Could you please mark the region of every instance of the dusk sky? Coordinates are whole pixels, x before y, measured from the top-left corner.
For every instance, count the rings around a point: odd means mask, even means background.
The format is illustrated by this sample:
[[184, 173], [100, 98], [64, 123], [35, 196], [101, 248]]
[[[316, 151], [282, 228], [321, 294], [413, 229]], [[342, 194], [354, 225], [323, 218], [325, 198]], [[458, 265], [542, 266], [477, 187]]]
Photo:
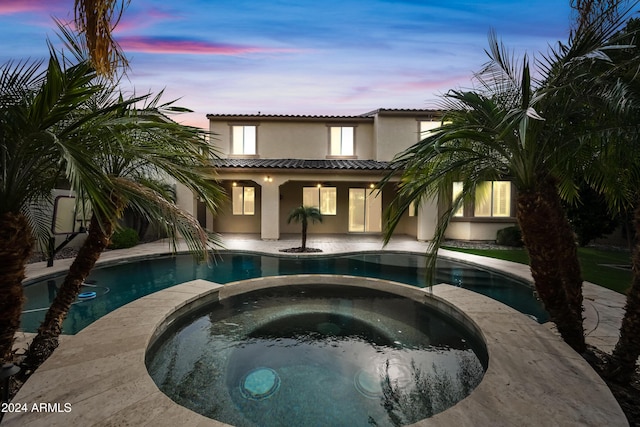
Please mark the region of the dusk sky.
[[[570, 20], [569, 0], [450, 0], [443, 2], [428, 0], [343, 0], [307, 1], [189, 0], [173, 1], [132, 0], [114, 34], [130, 61], [128, 80], [123, 81], [123, 89], [129, 93], [157, 92], [165, 88], [165, 100], [181, 98], [177, 105], [188, 107], [196, 112], [174, 118], [184, 123], [207, 127], [207, 113], [318, 114], [341, 115], [359, 114], [379, 108], [434, 108], [439, 94], [453, 88], [470, 87], [472, 74], [486, 62], [487, 33], [493, 28], [505, 44], [519, 54], [535, 54], [560, 40], [566, 41]], [[52, 16], [66, 21], [72, 18], [73, 0], [0, 0], [0, 63], [27, 58], [47, 58], [46, 37], [57, 42]]]

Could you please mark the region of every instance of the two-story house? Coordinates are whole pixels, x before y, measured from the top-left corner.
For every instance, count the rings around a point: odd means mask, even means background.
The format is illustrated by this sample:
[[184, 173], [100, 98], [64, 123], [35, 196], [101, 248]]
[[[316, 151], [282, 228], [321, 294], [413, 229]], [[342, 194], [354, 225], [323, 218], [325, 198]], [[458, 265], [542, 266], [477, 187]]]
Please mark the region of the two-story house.
[[[230, 195], [230, 202], [214, 217], [195, 200], [195, 209], [199, 220], [209, 228], [218, 232], [259, 234], [264, 239], [278, 239], [282, 233], [299, 233], [299, 225], [286, 223], [290, 210], [301, 205], [318, 206], [323, 216], [323, 222], [310, 227], [309, 233], [336, 234], [359, 233], [382, 233], [382, 209], [396, 196], [393, 184], [377, 191], [373, 187], [388, 171], [388, 163], [396, 154], [417, 142], [425, 132], [439, 125], [441, 112], [432, 110], [380, 109], [357, 116], [251, 115], [209, 114], [210, 131], [217, 136], [211, 142], [221, 159], [214, 160], [220, 181]], [[469, 240], [494, 240], [497, 230], [514, 224], [510, 182], [487, 183], [483, 202], [467, 207], [457, 214], [447, 233], [450, 238]], [[439, 212], [438, 200], [430, 200], [407, 212], [395, 232], [410, 235], [419, 240], [431, 240]], [[450, 194], [440, 198], [444, 204], [456, 191], [455, 186]]]

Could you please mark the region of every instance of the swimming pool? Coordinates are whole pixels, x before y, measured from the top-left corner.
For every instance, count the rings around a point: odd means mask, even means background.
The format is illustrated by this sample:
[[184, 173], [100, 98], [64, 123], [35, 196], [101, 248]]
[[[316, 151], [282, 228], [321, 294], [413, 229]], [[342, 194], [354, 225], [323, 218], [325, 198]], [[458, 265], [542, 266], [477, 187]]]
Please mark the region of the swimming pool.
[[255, 290], [219, 300], [186, 315], [178, 316], [147, 350], [146, 363], [149, 373], [158, 387], [175, 402], [207, 417], [238, 427], [311, 426], [321, 425], [376, 426], [408, 425], [443, 411], [465, 398], [480, 383], [488, 362], [485, 345], [474, 333], [428, 304], [392, 292], [403, 292], [390, 284], [383, 290], [320, 282], [302, 285], [294, 284]]
[[[63, 327], [64, 334], [74, 334], [104, 315], [138, 298], [181, 283], [196, 279], [202, 279], [222, 284], [256, 277], [299, 274], [338, 274], [379, 278], [421, 287], [425, 284], [425, 256], [417, 254], [388, 252], [363, 253], [342, 255], [303, 257], [268, 255], [243, 252], [227, 251], [218, 253], [215, 263], [198, 262], [190, 254], [170, 255], [111, 264], [94, 270], [87, 280], [87, 287], [82, 291], [95, 292], [97, 297], [80, 301], [73, 305]], [[533, 316], [541, 323], [547, 320], [548, 316], [535, 296], [534, 290], [528, 284], [488, 270], [445, 259], [439, 259], [436, 274], [436, 283], [447, 283], [475, 291], [500, 301], [523, 313]], [[64, 276], [60, 276], [29, 282], [25, 285], [25, 295], [27, 299], [22, 319], [22, 330], [29, 332], [36, 331]]]

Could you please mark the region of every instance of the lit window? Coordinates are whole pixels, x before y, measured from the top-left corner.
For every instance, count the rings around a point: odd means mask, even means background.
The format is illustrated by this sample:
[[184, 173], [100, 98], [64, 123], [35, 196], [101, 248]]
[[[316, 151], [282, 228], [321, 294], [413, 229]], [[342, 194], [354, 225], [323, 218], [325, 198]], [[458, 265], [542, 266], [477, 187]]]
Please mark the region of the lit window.
[[337, 191], [336, 187], [303, 187], [303, 206], [311, 206], [319, 208], [321, 214], [326, 215], [336, 215], [337, 209]]
[[330, 127], [330, 155], [335, 156], [354, 156], [354, 141], [355, 127]]
[[477, 186], [476, 193], [474, 213], [476, 217], [507, 217], [511, 216], [511, 183], [508, 181], [495, 181], [491, 182], [484, 182]]
[[232, 154], [241, 155], [256, 155], [256, 126], [232, 126]]
[[[462, 193], [463, 187], [462, 182], [454, 182], [453, 184], [452, 201], [453, 201]], [[461, 217], [463, 216], [464, 206], [460, 206], [460, 208], [455, 212], [453, 216], [456, 217]]]
[[255, 188], [251, 187], [233, 186], [232, 189], [232, 203], [233, 215], [255, 215]]
[[349, 215], [348, 230], [351, 232], [380, 232], [382, 229], [382, 198], [380, 190], [370, 190], [362, 188], [349, 188]]
[[426, 138], [431, 130], [440, 126], [440, 122], [438, 121], [420, 121], [419, 124], [419, 140]]

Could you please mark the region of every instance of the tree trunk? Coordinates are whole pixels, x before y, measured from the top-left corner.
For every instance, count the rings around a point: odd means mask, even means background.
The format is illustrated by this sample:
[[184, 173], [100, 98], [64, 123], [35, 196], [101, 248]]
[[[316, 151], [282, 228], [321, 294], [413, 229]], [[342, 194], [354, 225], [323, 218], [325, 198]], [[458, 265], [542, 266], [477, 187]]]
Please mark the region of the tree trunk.
[[26, 377], [39, 367], [52, 353], [58, 345], [58, 338], [62, 331], [62, 325], [72, 304], [76, 299], [82, 288], [82, 284], [91, 271], [103, 251], [107, 247], [110, 238], [113, 233], [113, 224], [109, 221], [105, 221], [102, 229], [94, 214], [91, 219], [89, 233], [71, 266], [55, 298], [47, 312], [46, 316], [29, 348], [24, 363]]
[[634, 213], [634, 222], [636, 233], [636, 242], [632, 256], [632, 280], [631, 287], [627, 294], [627, 301], [625, 307], [625, 312], [620, 331], [620, 337], [610, 359], [610, 365], [608, 374], [619, 382], [628, 383], [636, 368], [637, 361], [640, 356], [640, 201], [639, 201]]
[[582, 353], [586, 350], [583, 325], [582, 309], [582, 281], [576, 246], [570, 226], [562, 208], [555, 184], [548, 179], [539, 183], [538, 188], [534, 191], [522, 191], [517, 198], [517, 217], [522, 233], [523, 241], [528, 252], [530, 260], [530, 266], [537, 293], [558, 329], [563, 339], [577, 352]]
[[584, 336], [583, 319], [583, 281], [581, 273], [581, 268], [578, 256], [576, 238], [573, 230], [569, 222], [564, 209], [561, 204], [560, 199], [554, 185], [555, 205], [557, 215], [555, 228], [557, 239], [555, 243], [558, 249], [557, 260], [557, 264], [560, 271], [562, 283], [564, 289], [567, 297], [567, 302], [571, 308], [573, 316], [575, 316], [577, 340], [580, 344], [582, 351], [574, 348], [581, 353], [586, 350], [586, 345]]
[[28, 221], [23, 214], [5, 213], [0, 216], [0, 356], [2, 363], [12, 361], [12, 348], [15, 334], [19, 328], [24, 299], [22, 282], [25, 277], [25, 267], [31, 253], [34, 241]]
[[302, 224], [302, 245], [301, 247], [303, 252], [306, 251], [307, 231], [307, 229], [308, 225], [306, 221], [303, 221]]

